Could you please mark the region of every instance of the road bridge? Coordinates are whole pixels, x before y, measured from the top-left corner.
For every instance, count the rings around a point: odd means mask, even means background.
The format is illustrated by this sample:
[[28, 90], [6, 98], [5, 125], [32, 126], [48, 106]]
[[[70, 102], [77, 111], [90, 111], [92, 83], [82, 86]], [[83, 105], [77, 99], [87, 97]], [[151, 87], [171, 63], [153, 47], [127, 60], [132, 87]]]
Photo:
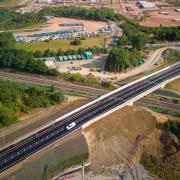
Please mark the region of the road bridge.
[[[12, 144], [5, 148], [0, 151], [0, 173], [8, 169], [23, 160], [40, 151], [76, 130], [81, 128], [85, 128], [96, 121], [125, 106], [134, 104], [133, 102], [162, 87], [169, 82], [180, 77], [180, 63], [174, 65], [147, 76], [135, 81], [104, 95], [93, 101], [55, 120], [49, 124], [34, 132], [18, 140]], [[73, 122], [77, 125], [68, 131], [66, 127]]]

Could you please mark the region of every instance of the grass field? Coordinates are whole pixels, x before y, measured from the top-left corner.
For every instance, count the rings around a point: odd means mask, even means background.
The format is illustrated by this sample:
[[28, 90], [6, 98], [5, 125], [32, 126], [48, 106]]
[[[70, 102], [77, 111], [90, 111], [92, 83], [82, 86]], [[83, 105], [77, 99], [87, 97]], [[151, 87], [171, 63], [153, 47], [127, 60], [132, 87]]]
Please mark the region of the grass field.
[[17, 6], [21, 1], [22, 0], [0, 0], [0, 7], [7, 7], [5, 8], [13, 7]]
[[19, 3], [24, 2], [27, 4], [29, 2], [33, 0], [0, 0], [0, 7], [6, 8], [10, 8], [15, 7], [19, 5]]
[[71, 41], [73, 40], [60, 40], [56, 41], [42, 42], [24, 43], [19, 43], [15, 46], [19, 49], [22, 49], [28, 51], [33, 51], [39, 50], [43, 52], [44, 51], [47, 49], [50, 49], [55, 51], [59, 49], [65, 50], [72, 49], [77, 49], [81, 47], [87, 48], [90, 47], [95, 46], [100, 47], [104, 47], [105, 43], [105, 42], [104, 38], [99, 37], [97, 38], [92, 38], [80, 41], [83, 43], [80, 45], [71, 45]]

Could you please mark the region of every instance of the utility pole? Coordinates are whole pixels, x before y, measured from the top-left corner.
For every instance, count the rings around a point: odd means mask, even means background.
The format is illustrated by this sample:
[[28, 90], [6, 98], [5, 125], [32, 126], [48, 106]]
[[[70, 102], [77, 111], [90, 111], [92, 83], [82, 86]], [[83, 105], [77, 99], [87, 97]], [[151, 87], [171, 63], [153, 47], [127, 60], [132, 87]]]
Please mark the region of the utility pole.
[[84, 167], [85, 169], [83, 162], [82, 164], [82, 180], [84, 180]]

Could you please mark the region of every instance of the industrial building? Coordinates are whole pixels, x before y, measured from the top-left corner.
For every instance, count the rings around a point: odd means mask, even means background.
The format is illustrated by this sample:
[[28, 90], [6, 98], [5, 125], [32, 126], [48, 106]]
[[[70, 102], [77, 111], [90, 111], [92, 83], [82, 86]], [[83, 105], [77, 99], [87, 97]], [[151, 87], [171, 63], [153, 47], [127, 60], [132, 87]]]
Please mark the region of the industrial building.
[[157, 10], [159, 8], [152, 2], [142, 1], [138, 1], [137, 4], [137, 6], [141, 8], [142, 10], [147, 11]]
[[59, 62], [73, 61], [80, 60], [88, 60], [93, 59], [93, 55], [92, 52], [88, 52], [90, 51], [86, 52], [82, 55], [72, 55], [64, 56], [60, 56], [57, 58]]
[[52, 0], [38, 0], [38, 3], [44, 3], [49, 4], [55, 2]]
[[56, 57], [51, 57], [39, 58], [35, 58], [35, 60], [43, 60], [48, 67], [52, 67], [54, 66], [54, 62], [70, 62], [80, 60], [88, 60], [93, 59], [93, 55], [92, 52], [88, 51], [83, 54], [81, 55], [69, 55], [65, 56], [67, 55]]

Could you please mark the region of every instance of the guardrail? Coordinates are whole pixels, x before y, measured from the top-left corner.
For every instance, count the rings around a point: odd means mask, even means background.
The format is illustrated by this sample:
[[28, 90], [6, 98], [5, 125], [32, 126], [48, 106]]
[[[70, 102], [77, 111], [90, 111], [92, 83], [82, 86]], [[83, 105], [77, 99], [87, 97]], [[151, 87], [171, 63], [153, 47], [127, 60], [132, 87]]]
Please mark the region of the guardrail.
[[[171, 67], [175, 66], [180, 63], [179, 62], [171, 66], [165, 68], [149, 75], [143, 77], [137, 80], [119, 88], [108, 93], [85, 105], [78, 108], [56, 119], [40, 127], [35, 130], [28, 133], [23, 136], [22, 136], [13, 142], [8, 144], [0, 149], [0, 150], [3, 149], [12, 144], [15, 144], [24, 139], [28, 137], [49, 126], [57, 122], [61, 121], [61, 120], [70, 116], [87, 107], [92, 105], [109, 96], [119, 91], [128, 87], [152, 76], [168, 69]], [[102, 115], [94, 119], [93, 122], [94, 122], [108, 115], [109, 113], [107, 112]], [[125, 106], [124, 105], [124, 104], [117, 107], [110, 111], [111, 113]], [[90, 121], [81, 127], [83, 128], [87, 127], [89, 122], [91, 122], [92, 125], [92, 120]], [[127, 101], [125, 104], [125, 105], [129, 105], [131, 103]], [[144, 94], [142, 97], [145, 96]], [[162, 86], [161, 84], [160, 88]], [[153, 89], [152, 93], [154, 91]], [[149, 91], [148, 94], [150, 93]]]

